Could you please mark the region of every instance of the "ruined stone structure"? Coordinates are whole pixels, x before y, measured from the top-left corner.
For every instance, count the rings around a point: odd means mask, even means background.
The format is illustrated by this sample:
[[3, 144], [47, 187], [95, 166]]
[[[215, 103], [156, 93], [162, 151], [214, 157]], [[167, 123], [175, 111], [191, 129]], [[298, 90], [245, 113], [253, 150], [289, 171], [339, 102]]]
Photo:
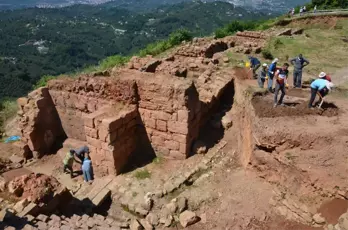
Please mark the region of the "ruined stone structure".
[[[218, 105], [222, 92], [227, 89], [234, 90], [230, 88], [234, 73], [228, 69], [220, 70], [218, 66], [220, 62], [218, 53], [232, 47], [230, 42], [225, 42], [225, 40], [199, 39], [178, 48], [171, 57], [160, 59], [149, 57], [142, 58], [134, 57], [125, 68], [116, 68], [108, 72], [91, 75], [81, 76], [77, 79], [65, 78], [50, 81], [47, 87], [36, 90], [24, 98], [19, 99], [21, 122], [21, 130], [24, 144], [38, 157], [57, 150], [57, 146], [63, 142], [65, 138], [77, 140], [87, 143], [91, 151], [91, 156], [96, 171], [103, 175], [110, 174], [119, 174], [124, 168], [129, 158], [144, 141], [144, 136], [152, 147], [155, 153], [171, 159], [184, 159], [190, 155], [193, 143], [197, 139], [200, 129], [207, 121]], [[139, 151], [135, 154], [145, 154]]]

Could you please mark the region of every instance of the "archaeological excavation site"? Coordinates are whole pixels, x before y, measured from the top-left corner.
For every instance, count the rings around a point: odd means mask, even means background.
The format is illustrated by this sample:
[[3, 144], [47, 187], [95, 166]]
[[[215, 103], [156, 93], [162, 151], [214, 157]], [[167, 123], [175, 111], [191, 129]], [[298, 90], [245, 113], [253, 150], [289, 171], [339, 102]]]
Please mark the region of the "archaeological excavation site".
[[[159, 229], [254, 230], [348, 230], [348, 157], [348, 106], [344, 98], [330, 96], [321, 109], [312, 110], [307, 108], [310, 91], [308, 86], [301, 89], [289, 89], [285, 99], [286, 107], [272, 108], [273, 95], [265, 90], [257, 88], [249, 70], [233, 61], [233, 56], [260, 55], [270, 36], [304, 36], [305, 30], [300, 28], [281, 29], [268, 32], [239, 32], [235, 35], [221, 39], [207, 38], [195, 38], [190, 42], [185, 42], [161, 57], [133, 57], [126, 65], [105, 71], [73, 77], [65, 76], [49, 81], [48, 85], [29, 93], [27, 97], [19, 98], [17, 119], [20, 141], [8, 144], [1, 143], [1, 147], [9, 157], [0, 158], [0, 203], [1, 217], [0, 229], [37, 229], [41, 230], [72, 229], [118, 230], [122, 229], [141, 230]], [[95, 176], [93, 183], [84, 183], [79, 162], [74, 162], [74, 178], [63, 172], [63, 160], [70, 149], [77, 149], [83, 146], [88, 146]]]

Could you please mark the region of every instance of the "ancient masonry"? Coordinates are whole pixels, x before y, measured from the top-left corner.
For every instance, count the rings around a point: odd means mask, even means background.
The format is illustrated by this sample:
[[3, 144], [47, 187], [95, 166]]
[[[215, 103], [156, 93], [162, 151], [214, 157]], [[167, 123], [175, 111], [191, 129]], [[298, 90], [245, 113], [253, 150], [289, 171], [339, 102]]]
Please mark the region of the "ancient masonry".
[[150, 57], [143, 58], [133, 57], [127, 67], [90, 75], [81, 76], [77, 79], [69, 78], [62, 78], [50, 81], [47, 87], [41, 88], [18, 100], [23, 147], [26, 156], [40, 157], [45, 154], [57, 152], [66, 138], [86, 142], [90, 148], [93, 162], [97, 172], [101, 175], [118, 174], [123, 170], [131, 154], [145, 154], [141, 149], [146, 142], [151, 145], [155, 153], [171, 159], [184, 159], [190, 155], [193, 144], [199, 135], [200, 127], [204, 125], [217, 106], [222, 93], [233, 81], [234, 76], [233, 72], [219, 69], [219, 52], [229, 49], [241, 50], [245, 53], [260, 52], [266, 38], [262, 33], [252, 32], [244, 32], [222, 40], [206, 39], [197, 39], [178, 48], [174, 55], [164, 59], [157, 59]]

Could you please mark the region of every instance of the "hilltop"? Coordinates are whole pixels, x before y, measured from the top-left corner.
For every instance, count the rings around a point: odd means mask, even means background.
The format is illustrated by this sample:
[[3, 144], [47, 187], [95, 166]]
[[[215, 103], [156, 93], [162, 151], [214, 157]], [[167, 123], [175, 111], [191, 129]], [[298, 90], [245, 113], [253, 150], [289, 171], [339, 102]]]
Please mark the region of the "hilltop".
[[[134, 56], [120, 65], [120, 60], [104, 70], [70, 76], [60, 76], [18, 100], [18, 125], [22, 140], [13, 144], [0, 143], [4, 158], [0, 169], [6, 171], [0, 179], [6, 202], [0, 202], [0, 207], [14, 214], [5, 216], [2, 227], [9, 226], [44, 229], [53, 226], [58, 228], [107, 229], [174, 229], [209, 230], [231, 229], [254, 230], [347, 230], [348, 193], [346, 156], [347, 142], [347, 89], [343, 87], [347, 80], [347, 46], [348, 13], [337, 13], [307, 16], [269, 21], [262, 25], [263, 30], [237, 32], [233, 29], [248, 25], [232, 23], [221, 30], [220, 37], [191, 38], [181, 33], [173, 35], [158, 45], [149, 46], [146, 52], [154, 55]], [[288, 88], [284, 106], [273, 108], [273, 94], [259, 88], [245, 65], [246, 55], [252, 55], [269, 64], [272, 55], [285, 62], [300, 52], [312, 62], [305, 70], [305, 83], [303, 89]], [[62, 160], [69, 150], [88, 144], [95, 174], [94, 183], [84, 183], [78, 174], [73, 179], [62, 171]], [[322, 108], [307, 109], [309, 93], [308, 84], [320, 71], [329, 72], [337, 88], [325, 100]], [[45, 188], [36, 185], [35, 178], [45, 181]], [[81, 168], [79, 164], [75, 164], [76, 170]]]
[[18, 97], [26, 94], [43, 75], [57, 75], [77, 71], [97, 64], [100, 60], [113, 55], [129, 55], [137, 52], [148, 44], [167, 38], [170, 33], [179, 29], [186, 28], [194, 36], [203, 36], [212, 34], [214, 30], [233, 20], [239, 20], [260, 19], [268, 17], [265, 13], [257, 11], [252, 12], [225, 2], [208, 3], [198, 2], [192, 2], [166, 6], [144, 13], [136, 13], [125, 9], [103, 5], [99, 6], [75, 5], [70, 7], [54, 9], [40, 9], [36, 8], [2, 12], [0, 16], [0, 28], [1, 32], [0, 41], [0, 76], [5, 83], [0, 86], [0, 98], [7, 97]]

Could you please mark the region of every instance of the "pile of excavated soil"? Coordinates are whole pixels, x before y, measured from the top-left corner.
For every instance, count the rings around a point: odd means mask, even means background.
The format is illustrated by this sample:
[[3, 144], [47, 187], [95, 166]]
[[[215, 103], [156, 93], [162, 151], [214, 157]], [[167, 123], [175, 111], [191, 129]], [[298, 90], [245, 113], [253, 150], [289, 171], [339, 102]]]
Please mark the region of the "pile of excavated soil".
[[334, 104], [330, 103], [324, 103], [321, 110], [317, 108], [313, 109], [307, 108], [307, 103], [303, 102], [285, 103], [286, 106], [278, 106], [275, 108], [273, 108], [273, 102], [262, 97], [259, 96], [252, 99], [252, 104], [255, 110], [256, 115], [259, 117], [268, 117], [272, 118], [277, 117], [293, 116], [316, 115], [325, 116], [330, 117], [339, 115], [339, 110]]
[[61, 188], [61, 184], [53, 177], [42, 174], [31, 173], [31, 174], [21, 176], [16, 178], [9, 182], [8, 187], [8, 191], [13, 194], [22, 199], [26, 198], [30, 201], [37, 203], [46, 203], [50, 201], [53, 197], [54, 193]]

